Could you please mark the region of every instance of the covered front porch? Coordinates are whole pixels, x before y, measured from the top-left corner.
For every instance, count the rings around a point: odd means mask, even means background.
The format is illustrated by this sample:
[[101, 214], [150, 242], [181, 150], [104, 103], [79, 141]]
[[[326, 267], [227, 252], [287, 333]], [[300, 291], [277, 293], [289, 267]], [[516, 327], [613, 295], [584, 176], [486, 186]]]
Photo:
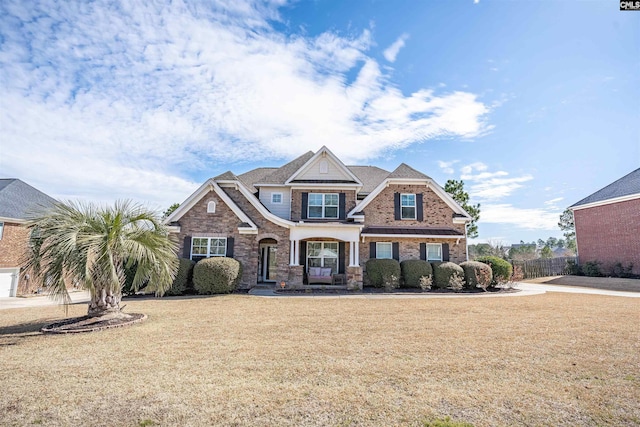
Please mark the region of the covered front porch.
[[359, 264], [359, 246], [358, 242], [361, 225], [331, 224], [310, 224], [300, 223], [290, 230], [290, 282], [284, 285], [291, 287], [318, 288], [342, 288], [362, 286], [362, 269]]

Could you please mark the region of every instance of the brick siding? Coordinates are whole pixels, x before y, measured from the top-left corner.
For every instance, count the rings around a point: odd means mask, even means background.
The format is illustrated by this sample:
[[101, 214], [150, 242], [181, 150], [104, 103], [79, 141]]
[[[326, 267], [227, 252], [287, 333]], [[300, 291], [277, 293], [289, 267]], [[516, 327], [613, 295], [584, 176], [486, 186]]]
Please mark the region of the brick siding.
[[[452, 228], [459, 231], [464, 236], [465, 228], [464, 224], [454, 224], [452, 219], [454, 211], [432, 190], [423, 185], [390, 185], [380, 192], [364, 209], [366, 226], [422, 227], [445, 227]], [[423, 221], [411, 220], [395, 220], [394, 215], [394, 193], [423, 194]]]
[[449, 246], [449, 261], [459, 263], [466, 261], [466, 240], [461, 238], [457, 245], [455, 239], [439, 239], [429, 238], [425, 239], [409, 238], [393, 238], [371, 237], [366, 237], [364, 243], [360, 243], [360, 264], [364, 267], [365, 263], [370, 257], [370, 242], [399, 242], [399, 261], [414, 259], [420, 259], [420, 243], [447, 243]]
[[581, 264], [590, 261], [600, 261], [605, 272], [609, 270], [613, 264], [620, 262], [626, 267], [629, 263], [633, 263], [633, 270], [634, 274], [640, 274], [640, 199], [636, 199], [607, 205], [575, 210], [574, 219], [576, 230], [579, 260]]

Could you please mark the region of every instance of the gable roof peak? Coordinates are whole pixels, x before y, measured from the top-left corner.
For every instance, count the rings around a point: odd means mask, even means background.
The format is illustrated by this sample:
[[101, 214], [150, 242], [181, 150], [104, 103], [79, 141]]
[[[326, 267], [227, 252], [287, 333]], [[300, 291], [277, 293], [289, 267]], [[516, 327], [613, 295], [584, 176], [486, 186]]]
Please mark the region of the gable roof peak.
[[423, 173], [418, 171], [405, 163], [401, 163], [394, 171], [389, 174], [388, 178], [394, 178], [417, 179], [421, 179], [430, 180], [431, 178]]
[[237, 180], [238, 178], [236, 175], [229, 170], [225, 172], [213, 178], [213, 179], [217, 181], [220, 180]]

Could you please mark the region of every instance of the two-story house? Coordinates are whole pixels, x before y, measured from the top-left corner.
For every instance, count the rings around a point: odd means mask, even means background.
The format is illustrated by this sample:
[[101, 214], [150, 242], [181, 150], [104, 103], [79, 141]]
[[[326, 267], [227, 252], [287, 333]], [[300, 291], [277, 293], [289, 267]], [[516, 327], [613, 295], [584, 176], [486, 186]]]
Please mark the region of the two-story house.
[[164, 221], [178, 237], [181, 257], [197, 260], [214, 256], [231, 256], [243, 264], [242, 288], [250, 288], [261, 282], [284, 282], [288, 285], [310, 285], [329, 270], [337, 278], [362, 282], [365, 263], [370, 258], [416, 259], [461, 262], [467, 260], [466, 224], [472, 219], [439, 185], [426, 175], [404, 164], [391, 172], [372, 166], [347, 166], [324, 146], [316, 153], [308, 152], [279, 168], [258, 168], [237, 176], [229, 171], [207, 181]]
[[0, 179], [0, 297], [13, 297], [19, 294], [25, 294], [33, 291], [28, 274], [20, 268], [25, 252], [28, 248], [30, 236], [29, 230], [24, 227], [30, 217], [52, 206], [56, 200], [18, 179]]

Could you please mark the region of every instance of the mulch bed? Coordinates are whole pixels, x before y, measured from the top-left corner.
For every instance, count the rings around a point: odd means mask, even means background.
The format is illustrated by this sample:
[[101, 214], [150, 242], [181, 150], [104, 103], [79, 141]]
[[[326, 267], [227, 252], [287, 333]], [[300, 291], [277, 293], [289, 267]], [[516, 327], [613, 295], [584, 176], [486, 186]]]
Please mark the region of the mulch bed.
[[374, 294], [436, 294], [466, 295], [471, 294], [504, 293], [511, 293], [520, 292], [520, 290], [515, 288], [490, 288], [485, 291], [479, 288], [473, 289], [464, 289], [460, 291], [454, 291], [450, 289], [437, 289], [425, 290], [414, 288], [400, 288], [396, 289], [392, 292], [387, 292], [382, 288], [365, 287], [362, 291], [352, 291], [341, 289], [274, 289], [276, 293], [285, 295], [316, 294], [341, 295]]
[[90, 332], [119, 327], [126, 326], [144, 321], [148, 317], [144, 314], [138, 313], [131, 313], [128, 318], [110, 318], [106, 319], [98, 317], [83, 316], [69, 319], [42, 327], [41, 332], [55, 334], [60, 334]]

